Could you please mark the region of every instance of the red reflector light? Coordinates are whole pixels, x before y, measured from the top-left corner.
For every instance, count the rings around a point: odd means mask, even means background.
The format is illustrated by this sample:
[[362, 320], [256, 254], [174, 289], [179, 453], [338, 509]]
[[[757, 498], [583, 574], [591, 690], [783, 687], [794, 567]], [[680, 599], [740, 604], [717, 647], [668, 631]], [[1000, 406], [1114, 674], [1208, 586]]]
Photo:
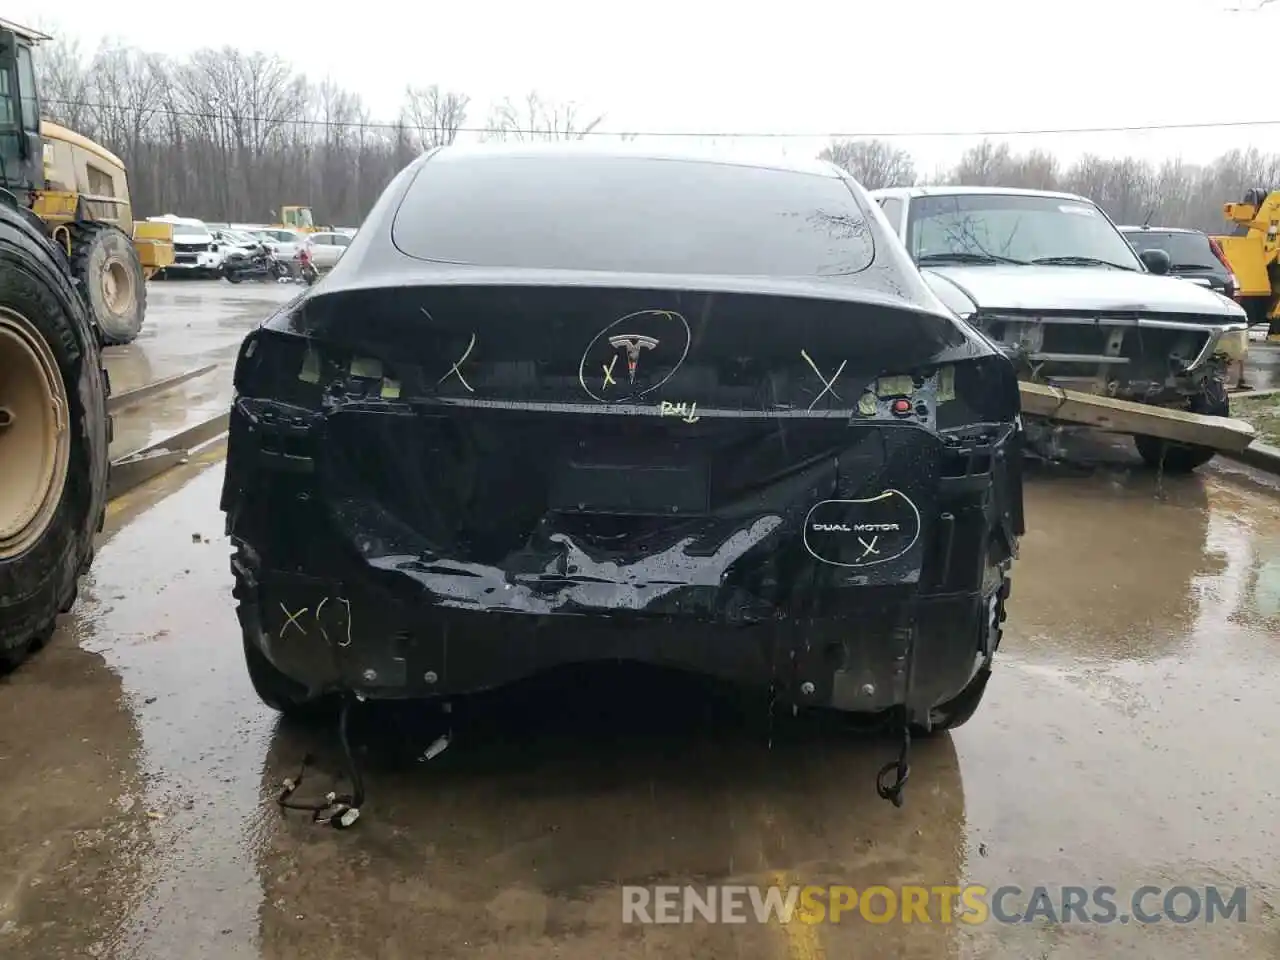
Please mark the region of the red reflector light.
[[911, 413], [911, 405], [909, 400], [903, 399], [897, 399], [892, 402], [891, 407], [892, 412], [896, 415], [903, 416]]

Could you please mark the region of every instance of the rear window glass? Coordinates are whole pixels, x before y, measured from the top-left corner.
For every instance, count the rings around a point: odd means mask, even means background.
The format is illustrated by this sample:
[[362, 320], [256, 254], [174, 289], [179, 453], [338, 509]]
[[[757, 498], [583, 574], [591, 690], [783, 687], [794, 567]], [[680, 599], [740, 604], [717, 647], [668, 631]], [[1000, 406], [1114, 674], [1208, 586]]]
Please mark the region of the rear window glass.
[[620, 157], [506, 156], [439, 158], [425, 163], [398, 210], [393, 228], [393, 242], [407, 255], [421, 259], [464, 264], [520, 268], [757, 276], [832, 276], [862, 271], [874, 260], [874, 243], [867, 220], [845, 183], [834, 177], [721, 163]]
[[1169, 254], [1174, 268], [1192, 268], [1197, 267], [1221, 272], [1224, 268], [1213, 254], [1206, 236], [1198, 233], [1166, 232], [1153, 231], [1126, 231], [1125, 236], [1139, 254], [1148, 249], [1160, 249]]

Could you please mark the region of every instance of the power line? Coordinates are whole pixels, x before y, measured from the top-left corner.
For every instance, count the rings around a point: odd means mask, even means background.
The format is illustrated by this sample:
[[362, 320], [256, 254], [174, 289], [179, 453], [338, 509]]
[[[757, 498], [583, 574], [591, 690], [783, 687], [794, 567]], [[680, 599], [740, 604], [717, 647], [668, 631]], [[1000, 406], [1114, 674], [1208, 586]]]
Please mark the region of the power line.
[[[596, 129], [568, 132], [568, 136], [644, 137], [722, 139], [806, 139], [829, 140], [930, 138], [996, 138], [1001, 137], [1204, 130], [1280, 126], [1280, 119], [1257, 119], [1253, 120], [1124, 125], [1114, 126], [962, 130], [876, 131], [803, 133], [787, 132], [632, 130], [607, 131]], [[145, 112], [155, 115], [236, 123], [245, 122], [314, 127], [334, 127], [357, 130], [372, 129], [387, 131], [417, 128], [412, 122], [355, 121], [249, 116], [161, 107], [148, 107]], [[460, 126], [451, 130], [455, 133], [533, 135], [547, 133], [544, 129], [484, 126]], [[42, 98], [43, 104], [107, 111], [114, 111], [131, 108], [71, 99]]]

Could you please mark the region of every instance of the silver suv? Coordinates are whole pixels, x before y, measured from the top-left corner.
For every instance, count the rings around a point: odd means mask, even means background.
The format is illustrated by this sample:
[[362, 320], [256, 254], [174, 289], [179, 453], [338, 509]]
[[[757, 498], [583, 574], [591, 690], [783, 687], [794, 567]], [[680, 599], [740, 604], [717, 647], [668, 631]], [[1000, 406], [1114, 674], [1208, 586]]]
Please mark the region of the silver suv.
[[[1087, 198], [1066, 193], [990, 187], [924, 186], [870, 192], [935, 293], [955, 312], [995, 340], [1003, 342], [1018, 364], [1021, 378], [1136, 401], [1226, 417], [1229, 411], [1225, 372], [1247, 349], [1246, 313], [1233, 299], [1171, 275], [1169, 254], [1156, 248], [1139, 255], [1108, 216]], [[1191, 470], [1212, 458], [1212, 450], [1137, 437], [1137, 446], [1144, 459], [1170, 470]]]

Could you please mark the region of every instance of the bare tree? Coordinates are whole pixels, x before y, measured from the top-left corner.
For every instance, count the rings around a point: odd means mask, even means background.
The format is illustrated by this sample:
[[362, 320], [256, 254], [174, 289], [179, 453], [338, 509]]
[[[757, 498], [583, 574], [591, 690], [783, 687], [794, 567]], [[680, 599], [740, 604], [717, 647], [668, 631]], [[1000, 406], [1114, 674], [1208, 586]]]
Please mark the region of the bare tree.
[[104, 44], [95, 55], [90, 65], [88, 91], [91, 103], [87, 108], [97, 134], [114, 144], [127, 165], [132, 165], [145, 135], [157, 117], [162, 93], [167, 81], [163, 59], [115, 44]]
[[844, 169], [866, 189], [877, 189], [885, 187], [914, 185], [916, 181], [915, 164], [910, 154], [884, 140], [872, 139], [852, 141], [834, 141], [820, 152], [819, 157], [836, 164]]
[[536, 92], [530, 92], [518, 106], [509, 97], [492, 108], [485, 138], [497, 140], [581, 140], [594, 131], [603, 120], [602, 114], [584, 122], [576, 104], [545, 102]]
[[1057, 159], [1044, 151], [1033, 150], [1024, 155], [1012, 157], [1008, 168], [1012, 181], [1010, 185], [1030, 189], [1050, 190], [1055, 188], [1061, 178]]
[[41, 91], [43, 112], [47, 118], [83, 133], [89, 126], [89, 76], [84, 56], [78, 41], [66, 38], [57, 38], [37, 46], [34, 58], [37, 80]]
[[[273, 218], [282, 204], [309, 204], [320, 222], [358, 224], [390, 179], [426, 147], [452, 141], [466, 123], [469, 98], [429, 84], [407, 88], [398, 120], [379, 124], [359, 95], [329, 80], [313, 83], [280, 58], [231, 48], [201, 50], [181, 60], [109, 43], [88, 58], [74, 41], [55, 40], [40, 47], [37, 60], [46, 116], [102, 142], [128, 165], [135, 216], [174, 213], [218, 220], [261, 222]], [[1201, 166], [1170, 158], [1157, 166], [1135, 158], [1088, 155], [1066, 165], [1045, 151], [1015, 152], [1009, 144], [988, 140], [965, 151], [954, 166], [933, 171], [932, 181], [1069, 190], [1091, 197], [1115, 219], [1223, 231], [1222, 203], [1242, 199], [1246, 190], [1280, 184], [1280, 156], [1240, 146]], [[577, 139], [596, 131], [603, 118], [532, 94], [495, 105], [490, 120], [493, 139]], [[830, 143], [821, 156], [845, 167], [868, 187], [917, 182], [918, 170], [912, 156], [885, 141], [865, 140]]]
[[1008, 144], [984, 140], [979, 144], [965, 151], [949, 177], [952, 182], [959, 185], [995, 185], [1007, 182], [1014, 174], [1015, 162]]
[[462, 93], [442, 90], [437, 84], [421, 87], [406, 87], [404, 110], [410, 123], [418, 133], [420, 151], [425, 151], [438, 146], [452, 144], [465, 121], [470, 98]]

